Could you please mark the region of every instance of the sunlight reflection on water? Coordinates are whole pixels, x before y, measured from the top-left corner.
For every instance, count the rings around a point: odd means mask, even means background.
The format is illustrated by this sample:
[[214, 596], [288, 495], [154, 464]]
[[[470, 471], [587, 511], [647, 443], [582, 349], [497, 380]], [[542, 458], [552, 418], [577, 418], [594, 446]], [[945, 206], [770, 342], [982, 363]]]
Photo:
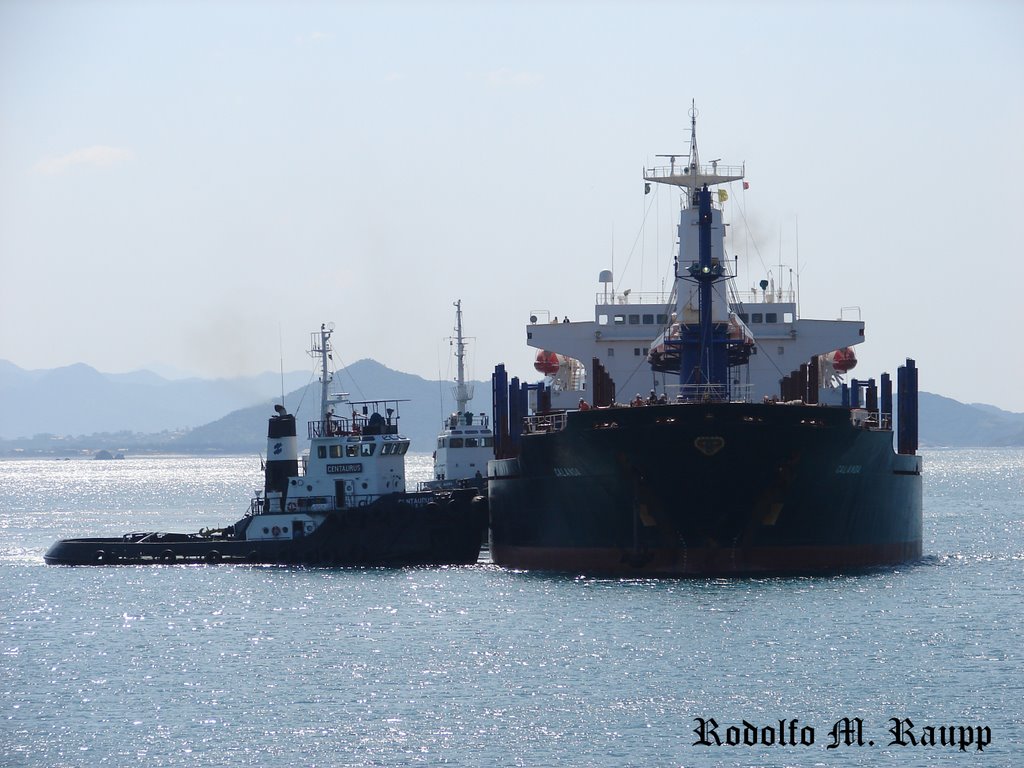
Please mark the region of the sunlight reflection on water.
[[[1024, 735], [1016, 715], [1024, 688], [1024, 590], [1020, 579], [1024, 451], [926, 453], [926, 561], [889, 572], [816, 579], [670, 580], [578, 578], [508, 571], [491, 566], [362, 570], [239, 566], [45, 567], [40, 554], [58, 536], [146, 528], [185, 530], [235, 519], [260, 481], [258, 459], [163, 457], [110, 462], [0, 462], [0, 563], [6, 588], [0, 606], [0, 700], [5, 764], [32, 766], [136, 765], [183, 766], [585, 765], [589, 766], [736, 765], [1009, 765]], [[816, 727], [817, 744], [799, 751], [749, 747], [722, 754], [693, 746], [694, 716], [769, 724], [788, 717]], [[983, 723], [993, 728], [993, 744], [984, 754], [888, 747], [887, 727], [893, 715], [924, 723]], [[861, 717], [878, 747], [826, 752], [827, 731], [838, 717]], [[418, 455], [408, 471], [429, 475], [430, 455]]]

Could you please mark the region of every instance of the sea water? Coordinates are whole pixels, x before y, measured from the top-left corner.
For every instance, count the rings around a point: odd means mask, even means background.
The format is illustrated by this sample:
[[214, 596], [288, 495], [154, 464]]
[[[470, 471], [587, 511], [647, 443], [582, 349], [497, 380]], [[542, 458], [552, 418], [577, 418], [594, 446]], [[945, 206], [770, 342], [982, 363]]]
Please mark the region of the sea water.
[[[900, 765], [1010, 766], [1024, 764], [1024, 449], [925, 451], [925, 557], [921, 563], [865, 574], [823, 578], [619, 580], [507, 571], [492, 565], [388, 570], [225, 565], [50, 567], [42, 563], [43, 550], [58, 537], [218, 527], [240, 518], [263, 478], [253, 458], [146, 457], [112, 461], [13, 460], [0, 462], [0, 766], [763, 766]], [[411, 479], [429, 476], [429, 456], [410, 456]]]

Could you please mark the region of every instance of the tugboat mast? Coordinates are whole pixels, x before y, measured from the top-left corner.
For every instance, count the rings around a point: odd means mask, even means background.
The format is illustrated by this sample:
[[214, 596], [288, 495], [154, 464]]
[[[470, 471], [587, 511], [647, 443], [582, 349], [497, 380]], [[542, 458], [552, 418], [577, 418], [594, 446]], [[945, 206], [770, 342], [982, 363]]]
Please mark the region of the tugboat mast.
[[460, 414], [465, 412], [468, 404], [472, 397], [472, 393], [465, 381], [465, 350], [466, 344], [463, 337], [461, 303], [461, 299], [454, 303], [456, 310], [456, 339], [457, 383], [453, 391], [456, 402], [456, 412]]
[[333, 378], [329, 372], [328, 361], [331, 357], [330, 338], [333, 331], [333, 322], [329, 329], [326, 324], [322, 324], [319, 334], [313, 332], [310, 353], [311, 357], [319, 355], [321, 370], [321, 412], [320, 416], [322, 424], [327, 424], [330, 415], [329, 410], [329, 386]]

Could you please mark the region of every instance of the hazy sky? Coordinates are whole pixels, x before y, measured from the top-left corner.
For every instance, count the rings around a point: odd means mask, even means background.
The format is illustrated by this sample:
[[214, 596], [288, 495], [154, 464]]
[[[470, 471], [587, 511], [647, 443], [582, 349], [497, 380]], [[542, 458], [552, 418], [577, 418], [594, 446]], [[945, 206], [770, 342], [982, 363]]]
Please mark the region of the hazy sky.
[[591, 319], [599, 271], [614, 267], [618, 289], [657, 290], [669, 272], [677, 204], [668, 191], [644, 198], [641, 171], [657, 154], [685, 151], [691, 102], [696, 100], [702, 158], [746, 163], [749, 191], [734, 190], [726, 209], [744, 287], [799, 265], [803, 317], [837, 318], [842, 307], [859, 307], [868, 329], [857, 372], [863, 379], [916, 357], [922, 389], [1024, 412], [1021, 293], [1024, 289], [1020, 231], [1024, 208], [1024, 2], [519, 2], [0, 2], [0, 357], [25, 368], [48, 368], [82, 361], [108, 373], [162, 365], [209, 377], [279, 369], [308, 368], [308, 332], [333, 320], [340, 363], [371, 356], [390, 367], [430, 378], [448, 374], [454, 300], [462, 298], [468, 333], [476, 338], [473, 375], [484, 379], [497, 361], [533, 379], [524, 326], [533, 311]]

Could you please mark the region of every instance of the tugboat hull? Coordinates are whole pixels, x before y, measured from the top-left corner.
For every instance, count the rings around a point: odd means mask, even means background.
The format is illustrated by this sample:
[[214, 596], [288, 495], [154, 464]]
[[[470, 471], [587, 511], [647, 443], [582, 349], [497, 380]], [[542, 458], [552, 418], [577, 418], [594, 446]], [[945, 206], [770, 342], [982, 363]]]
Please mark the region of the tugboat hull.
[[644, 576], [735, 576], [824, 573], [881, 567], [919, 559], [922, 551], [921, 458], [893, 452], [891, 432], [851, 424], [850, 410], [801, 405], [714, 403], [602, 409], [569, 413], [564, 430], [523, 436], [518, 458], [492, 461], [490, 473], [491, 553], [495, 564], [517, 568]]
[[473, 503], [473, 491], [460, 491], [447, 496], [403, 494], [401, 498], [384, 498], [367, 507], [329, 512], [312, 534], [289, 537], [285, 531], [281, 538], [245, 539], [249, 525], [263, 525], [260, 516], [247, 517], [222, 532], [211, 534], [152, 533], [131, 534], [118, 538], [82, 538], [57, 541], [43, 556], [48, 565], [80, 565], [204, 563], [257, 563], [344, 566], [384, 566], [476, 564], [487, 523], [485, 508]]

